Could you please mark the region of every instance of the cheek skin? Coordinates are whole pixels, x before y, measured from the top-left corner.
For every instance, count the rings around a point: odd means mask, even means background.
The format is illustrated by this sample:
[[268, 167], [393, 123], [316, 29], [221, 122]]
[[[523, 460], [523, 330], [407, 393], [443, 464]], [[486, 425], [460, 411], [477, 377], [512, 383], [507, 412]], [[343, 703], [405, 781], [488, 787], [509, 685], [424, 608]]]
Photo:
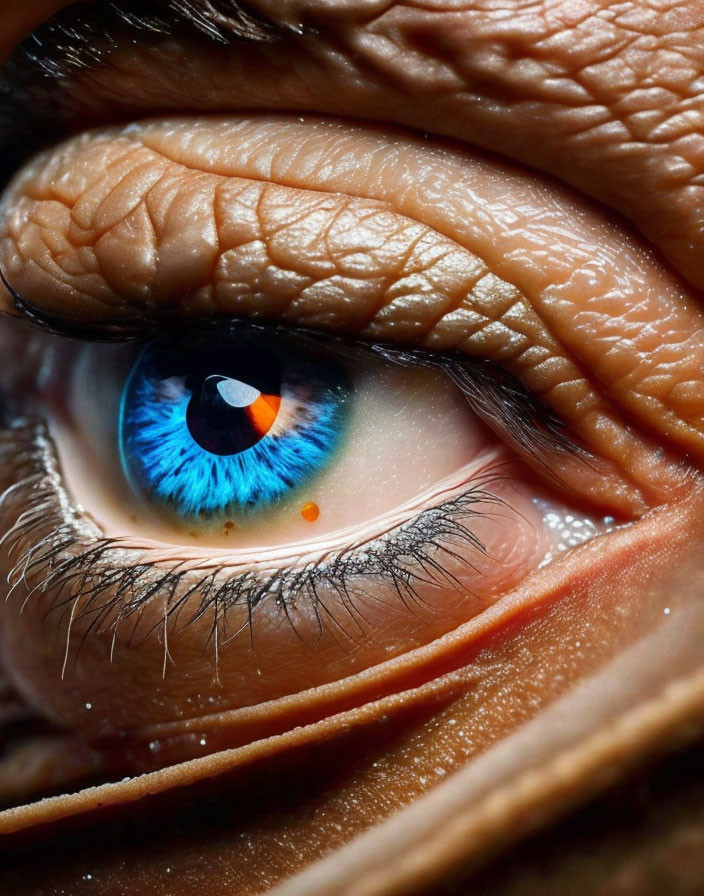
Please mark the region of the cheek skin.
[[[125, 859], [133, 860], [147, 891], [169, 873], [187, 872], [196, 853], [201, 861], [191, 892], [207, 893], [229, 873], [236, 876], [242, 894], [282, 881], [397, 812], [394, 828], [374, 830], [372, 844], [355, 842], [351, 855], [339, 852], [313, 887], [307, 878], [292, 893], [339, 892], [362, 870], [416, 882], [420, 874], [441, 875], [465, 856], [481, 858], [488, 844], [506, 844], [539, 822], [599, 789], [628, 766], [629, 757], [648, 755], [700, 730], [692, 722], [697, 707], [695, 681], [678, 705], [666, 696], [673, 681], [684, 682], [701, 665], [701, 606], [703, 496], [695, 491], [689, 499], [583, 548], [566, 564], [552, 566], [514, 597], [438, 642], [355, 679], [346, 693], [337, 691], [338, 707], [360, 699], [355, 709], [328, 715], [330, 691], [324, 688], [278, 707], [278, 722], [288, 733], [172, 770], [44, 803], [1, 820], [3, 831], [31, 830], [36, 823], [83, 815], [92, 869], [104, 883], [119, 883]], [[189, 813], [195, 810], [203, 778], [214, 775], [226, 802], [247, 806], [245, 818], [227, 811], [199, 833], [189, 827], [188, 850], [182, 840], [164, 841], [162, 817], [143, 827], [138, 847], [105, 835], [103, 807], [137, 802], [143, 819], [160, 803], [153, 797], [178, 783]], [[275, 715], [267, 707], [239, 716], [240, 734], [248, 742], [271, 734]], [[76, 858], [69, 848], [62, 868], [70, 881], [85, 873], [85, 853]], [[276, 781], [274, 801], [255, 814], [250, 810], [265, 794], [264, 778]], [[208, 738], [212, 746], [229, 743], [218, 735], [218, 725], [232, 726], [233, 718], [213, 719]], [[406, 817], [407, 807], [433, 788], [433, 802]], [[647, 710], [648, 725], [630, 718], [640, 706]], [[290, 759], [279, 779], [277, 759], [286, 750]], [[322, 724], [311, 724], [311, 710], [326, 718]], [[207, 812], [219, 812], [210, 794]], [[653, 708], [649, 700], [665, 695]]]

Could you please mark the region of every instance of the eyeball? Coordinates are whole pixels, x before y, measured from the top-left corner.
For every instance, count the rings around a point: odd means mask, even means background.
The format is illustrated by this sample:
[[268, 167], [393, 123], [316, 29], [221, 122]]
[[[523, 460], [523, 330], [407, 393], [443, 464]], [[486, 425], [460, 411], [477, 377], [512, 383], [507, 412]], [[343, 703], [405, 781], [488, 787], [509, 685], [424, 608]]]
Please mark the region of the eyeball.
[[343, 435], [353, 395], [343, 369], [332, 355], [302, 350], [283, 339], [273, 341], [259, 335], [255, 344], [251, 335], [236, 329], [220, 337], [187, 342], [166, 337], [147, 345], [136, 360], [125, 385], [120, 412], [120, 439], [123, 468], [136, 493], [169, 515], [203, 522], [262, 511], [310, 480], [332, 459]]

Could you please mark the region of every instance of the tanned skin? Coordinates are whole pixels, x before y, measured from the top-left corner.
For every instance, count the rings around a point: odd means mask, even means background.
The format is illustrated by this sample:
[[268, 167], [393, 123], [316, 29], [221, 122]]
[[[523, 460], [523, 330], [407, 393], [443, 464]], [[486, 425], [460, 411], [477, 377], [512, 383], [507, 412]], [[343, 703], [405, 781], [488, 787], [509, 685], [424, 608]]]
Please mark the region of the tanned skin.
[[[306, 689], [314, 665], [290, 647], [287, 686], [259, 671], [245, 687], [257, 700], [235, 696], [216, 718], [158, 719], [156, 650], [118, 645], [112, 665], [94, 669], [115, 723], [138, 731], [130, 756], [95, 756], [82, 734], [83, 690], [60, 679], [63, 643], [45, 636], [41, 613], [0, 607], [2, 658], [10, 677], [35, 710], [64, 728], [82, 768], [134, 770], [131, 779], [0, 813], [10, 870], [0, 873], [0, 892], [89, 894], [94, 880], [106, 894], [230, 893], [337, 894], [420, 892], [542, 893], [627, 894], [698, 892], [704, 878], [699, 770], [684, 780], [671, 770], [693, 754], [658, 765], [642, 806], [626, 783], [611, 797], [643, 817], [618, 827], [599, 801], [560, 830], [548, 827], [662, 754], [697, 743], [704, 718], [704, 621], [700, 607], [704, 584], [704, 305], [704, 2], [561, 3], [343, 0], [252, 0], [247, 9], [277, 32], [275, 39], [214, 50], [195, 37], [178, 37], [150, 52], [124, 47], [100, 71], [73, 78], [69, 132], [81, 133], [82, 118], [97, 128], [91, 143], [68, 143], [62, 157], [31, 161], [7, 192], [7, 206], [21, 211], [0, 221], [0, 268], [11, 273], [1, 301], [15, 315], [18, 303], [53, 322], [128, 321], [139, 295], [167, 305], [188, 289], [202, 289], [200, 309], [228, 311], [228, 294], [188, 280], [194, 267], [158, 278], [124, 249], [141, 225], [114, 220], [108, 237], [92, 172], [133, 152], [145, 168], [183, 179], [184, 195], [205, 212], [171, 225], [153, 213], [143, 243], [153, 239], [156, 255], [182, 257], [198, 242], [210, 194], [274, 181], [303, 207], [309, 193], [338, 197], [361, 219], [382, 206], [394, 234], [411, 220], [431, 243], [480, 260], [505, 302], [500, 309], [471, 290], [465, 308], [486, 318], [480, 327], [462, 319], [443, 330], [438, 295], [453, 298], [453, 283], [436, 276], [432, 295], [415, 306], [427, 348], [443, 342], [480, 359], [499, 352], [508, 370], [564, 422], [592, 459], [586, 465], [562, 456], [556, 489], [593, 515], [613, 514], [623, 525], [512, 586], [492, 607], [468, 621], [448, 596], [448, 628], [419, 635], [422, 644], [389, 661], [360, 647], [361, 676], [344, 664]], [[28, 12], [1, 1], [0, 59], [67, 3], [35, 1]], [[335, 329], [343, 318], [356, 336], [386, 340], [384, 326], [368, 334], [323, 277], [315, 284], [326, 310], [322, 328]], [[208, 662], [200, 656], [189, 675], [163, 686], [171, 705], [198, 693]], [[219, 252], [239, 250], [236, 214], [222, 204], [213, 212]], [[118, 182], [109, 199], [135, 210], [152, 181]], [[156, 730], [166, 744], [157, 768], [145, 756]], [[81, 288], [88, 252], [101, 278], [97, 287]], [[64, 747], [46, 763], [70, 780]], [[136, 284], [127, 312], [118, 301], [123, 280]], [[298, 301], [288, 320], [305, 326], [310, 310]], [[227, 134], [237, 126], [241, 151], [229, 155]], [[88, 208], [79, 228], [66, 209]], [[59, 260], [66, 277], [56, 278], [46, 260]], [[374, 167], [393, 145], [394, 165]], [[119, 133], [108, 129], [113, 121], [138, 123]], [[392, 302], [390, 289], [373, 297], [381, 307]], [[196, 258], [212, 270], [207, 245]], [[256, 225], [269, 234], [273, 225], [262, 215]], [[2, 488], [13, 485], [10, 457]], [[204, 738], [207, 756], [191, 748]]]

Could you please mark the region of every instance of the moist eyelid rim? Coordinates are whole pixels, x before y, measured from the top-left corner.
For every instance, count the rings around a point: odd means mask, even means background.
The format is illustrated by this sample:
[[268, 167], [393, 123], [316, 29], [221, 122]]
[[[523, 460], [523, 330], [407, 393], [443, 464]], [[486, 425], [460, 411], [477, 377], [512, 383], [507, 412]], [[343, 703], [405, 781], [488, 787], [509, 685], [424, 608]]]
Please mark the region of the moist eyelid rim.
[[[68, 595], [52, 605], [51, 611], [72, 612], [78, 602], [82, 603], [76, 619], [90, 617], [91, 628], [111, 628], [160, 597], [168, 596], [167, 617], [180, 613], [185, 602], [197, 594], [197, 605], [185, 628], [211, 609], [216, 614], [231, 605], [246, 606], [250, 613], [264, 598], [273, 598], [285, 611], [301, 600], [310, 600], [315, 611], [318, 590], [324, 585], [337, 594], [344, 605], [353, 590], [352, 582], [374, 577], [377, 582], [392, 587], [405, 607], [414, 597], [414, 582], [460, 586], [458, 580], [438, 562], [438, 551], [458, 559], [457, 548], [461, 543], [486, 556], [484, 545], [471, 529], [471, 520], [488, 514], [476, 506], [505, 507], [507, 502], [488, 491], [492, 481], [505, 478], [500, 464], [490, 470], [480, 482], [436, 506], [422, 510], [405, 523], [363, 545], [353, 544], [333, 558], [263, 573], [230, 567], [226, 564], [206, 569], [190, 568], [182, 561], [149, 556], [151, 552], [122, 546], [119, 539], [104, 538], [68, 496], [52, 440], [43, 421], [35, 418], [0, 432], [0, 451], [10, 451], [23, 459], [18, 479], [0, 498], [4, 513], [19, 517], [2, 537], [2, 546], [9, 559], [8, 584], [11, 592], [22, 583], [31, 583], [27, 601], [33, 594], [67, 590]], [[172, 600], [182, 586], [184, 591]]]

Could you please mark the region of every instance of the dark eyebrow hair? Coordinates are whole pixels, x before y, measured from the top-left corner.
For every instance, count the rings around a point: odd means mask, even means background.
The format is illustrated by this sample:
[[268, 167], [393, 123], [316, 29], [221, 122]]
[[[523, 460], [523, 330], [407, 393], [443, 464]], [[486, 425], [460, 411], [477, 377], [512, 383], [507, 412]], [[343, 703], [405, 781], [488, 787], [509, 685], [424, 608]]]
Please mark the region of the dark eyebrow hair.
[[195, 38], [221, 47], [250, 43], [275, 42], [290, 33], [301, 33], [296, 28], [282, 26], [251, 11], [243, 0], [97, 0], [92, 3], [78, 2], [66, 7], [39, 27], [17, 47], [0, 72], [0, 187], [28, 153], [43, 142], [60, 137], [62, 133], [62, 107], [57, 102], [57, 95], [67, 96], [74, 76], [106, 64], [112, 51], [127, 40], [157, 40], [179, 37]]

